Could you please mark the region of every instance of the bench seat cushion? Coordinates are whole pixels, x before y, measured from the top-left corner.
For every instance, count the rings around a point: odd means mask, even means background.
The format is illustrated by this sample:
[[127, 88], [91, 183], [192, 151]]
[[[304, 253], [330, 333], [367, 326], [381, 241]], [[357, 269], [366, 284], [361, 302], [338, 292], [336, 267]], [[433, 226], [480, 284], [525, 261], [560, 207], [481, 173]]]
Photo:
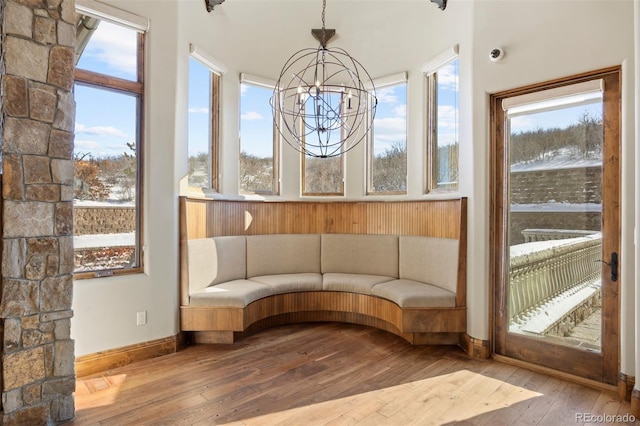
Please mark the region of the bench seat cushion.
[[369, 274], [396, 278], [400, 278], [398, 265], [399, 259], [398, 236], [394, 235], [339, 234], [321, 234], [321, 263], [322, 273]]
[[455, 307], [456, 294], [436, 286], [416, 281], [404, 279], [399, 279], [375, 285], [372, 290], [372, 294], [393, 301], [402, 308], [428, 308], [433, 307], [437, 308], [448, 307]]
[[190, 306], [236, 307], [243, 308], [256, 300], [269, 296], [273, 294], [273, 289], [268, 285], [244, 279], [239, 279], [208, 287], [201, 291], [190, 296]]
[[298, 274], [290, 274], [268, 275], [252, 277], [251, 280], [270, 286], [272, 289], [274, 294], [281, 294], [290, 292], [313, 291], [322, 291], [322, 275], [318, 273], [300, 273]]
[[339, 273], [325, 273], [323, 276], [323, 284], [322, 289], [326, 291], [335, 291], [350, 292], [371, 295], [373, 287], [381, 283], [396, 279], [393, 277], [374, 275], [359, 274]]
[[320, 260], [320, 235], [314, 234], [277, 234], [273, 235], [254, 235], [246, 237], [246, 278], [269, 275], [308, 273], [321, 273]]
[[458, 265], [458, 255], [459, 241], [454, 239], [411, 236], [399, 236], [399, 252], [400, 256], [399, 267], [399, 278], [431, 284], [438, 287], [455, 293], [457, 289]]

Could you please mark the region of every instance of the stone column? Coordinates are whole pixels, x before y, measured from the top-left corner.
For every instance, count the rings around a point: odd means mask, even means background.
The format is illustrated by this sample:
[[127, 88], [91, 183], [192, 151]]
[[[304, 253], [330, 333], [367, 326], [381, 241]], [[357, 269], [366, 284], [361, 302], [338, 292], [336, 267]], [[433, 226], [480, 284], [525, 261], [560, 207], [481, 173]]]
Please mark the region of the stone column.
[[2, 407], [4, 424], [55, 424], [74, 418], [74, 343], [70, 336], [73, 259], [72, 220], [73, 176], [73, 140], [75, 105], [72, 92], [74, 79], [75, 17], [75, 0], [0, 0], [2, 11], [1, 32], [2, 40], [0, 150], [2, 157], [2, 245], [0, 318], [3, 322], [1, 371], [2, 375]]

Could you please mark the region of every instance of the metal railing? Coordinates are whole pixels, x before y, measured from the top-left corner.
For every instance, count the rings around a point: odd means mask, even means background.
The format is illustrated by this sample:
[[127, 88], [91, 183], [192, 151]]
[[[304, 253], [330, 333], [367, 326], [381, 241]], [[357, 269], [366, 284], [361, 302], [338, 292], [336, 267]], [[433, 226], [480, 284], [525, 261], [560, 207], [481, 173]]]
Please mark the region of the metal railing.
[[589, 236], [561, 240], [532, 242], [517, 245], [510, 247], [509, 291], [508, 306], [509, 318], [517, 322], [529, 311], [553, 297], [569, 290], [574, 287], [599, 280], [601, 269], [601, 253], [602, 237], [600, 232]]

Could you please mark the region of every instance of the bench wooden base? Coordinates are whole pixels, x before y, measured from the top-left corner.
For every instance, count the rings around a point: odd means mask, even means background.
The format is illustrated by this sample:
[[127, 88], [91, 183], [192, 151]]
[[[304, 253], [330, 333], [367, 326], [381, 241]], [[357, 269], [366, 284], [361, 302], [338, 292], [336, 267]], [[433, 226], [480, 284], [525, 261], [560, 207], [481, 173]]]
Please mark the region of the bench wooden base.
[[243, 308], [181, 306], [181, 331], [192, 331], [196, 343], [232, 343], [246, 335], [267, 328], [285, 324], [307, 322], [344, 322], [370, 326], [391, 332], [416, 345], [427, 344], [459, 344], [466, 329], [466, 308], [402, 308], [391, 301], [373, 296], [346, 292], [317, 291], [280, 294], [260, 299]]

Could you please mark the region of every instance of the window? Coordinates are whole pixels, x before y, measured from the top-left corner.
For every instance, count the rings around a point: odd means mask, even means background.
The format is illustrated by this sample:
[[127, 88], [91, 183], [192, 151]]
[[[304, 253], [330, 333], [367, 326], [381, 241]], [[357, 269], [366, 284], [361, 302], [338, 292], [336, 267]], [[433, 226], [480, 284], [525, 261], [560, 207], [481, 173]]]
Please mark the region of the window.
[[279, 190], [278, 181], [278, 140], [273, 122], [270, 100], [273, 94], [273, 85], [259, 78], [241, 74], [240, 124], [240, 191], [244, 193], [277, 194]]
[[428, 122], [428, 162], [430, 170], [428, 176], [427, 191], [457, 191], [458, 187], [459, 169], [458, 165], [459, 157], [459, 107], [458, 103], [459, 85], [459, 61], [456, 47], [439, 58], [437, 66], [427, 74]]
[[407, 129], [406, 125], [407, 109], [407, 73], [402, 74], [374, 82], [378, 101], [373, 127], [368, 138], [367, 161], [367, 194], [405, 194], [407, 181]]
[[189, 66], [188, 134], [188, 186], [197, 188], [219, 190], [218, 176], [219, 154], [219, 144], [220, 92], [221, 75], [216, 71], [221, 68], [211, 63], [214, 62], [201, 54], [196, 47], [192, 45]]
[[[344, 195], [344, 168], [343, 170], [344, 159], [342, 154], [332, 157], [316, 157], [302, 154], [302, 159], [303, 181], [302, 180], [303, 195], [308, 196], [319, 196]], [[313, 138], [316, 140], [305, 140], [305, 149], [319, 156], [325, 153], [319, 147], [325, 145], [337, 144], [343, 136], [341, 136], [342, 129], [338, 132], [336, 128], [330, 131], [321, 133], [312, 132], [306, 135], [306, 138]], [[345, 94], [341, 92], [328, 94], [323, 96], [327, 96], [327, 102], [333, 105], [343, 105], [344, 98]], [[317, 108], [314, 102], [305, 102], [305, 108]], [[319, 138], [325, 138], [325, 140], [319, 140]], [[305, 113], [309, 110], [305, 109]]]
[[77, 16], [80, 21], [77, 40], [75, 83], [74, 87], [76, 106], [74, 161], [75, 165], [74, 188], [74, 210], [75, 278], [99, 277], [140, 271], [142, 266], [141, 242], [142, 238], [142, 161], [144, 82], [144, 32], [140, 26], [130, 26], [113, 23], [101, 14], [95, 15], [83, 11]]

